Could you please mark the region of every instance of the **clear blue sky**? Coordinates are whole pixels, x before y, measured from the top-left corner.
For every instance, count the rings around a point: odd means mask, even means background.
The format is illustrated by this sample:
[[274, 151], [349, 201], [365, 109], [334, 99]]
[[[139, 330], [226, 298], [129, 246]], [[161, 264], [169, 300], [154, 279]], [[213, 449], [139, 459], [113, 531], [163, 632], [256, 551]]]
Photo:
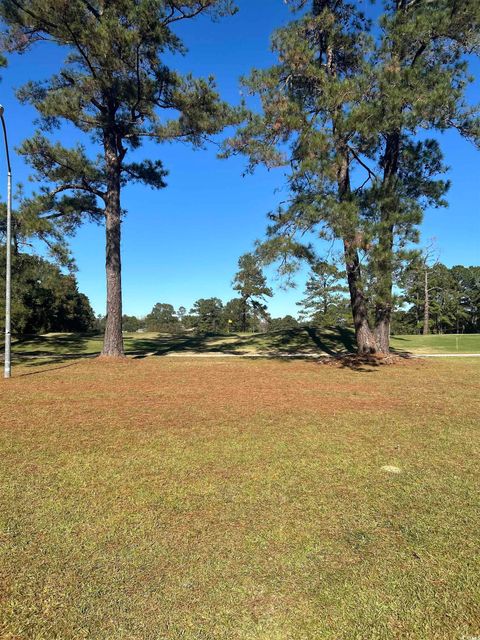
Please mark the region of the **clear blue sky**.
[[[144, 157], [161, 158], [169, 171], [168, 188], [157, 192], [138, 185], [125, 189], [122, 204], [129, 211], [123, 227], [123, 273], [124, 313], [144, 315], [159, 301], [189, 308], [197, 298], [216, 296], [226, 301], [234, 295], [230, 285], [239, 256], [252, 248], [255, 239], [263, 237], [266, 224], [266, 215], [286, 195], [281, 190], [284, 183], [282, 170], [271, 171], [259, 170], [252, 176], [242, 177], [243, 159], [217, 160], [215, 147], [202, 151], [193, 151], [183, 144], [160, 146], [151, 143], [144, 146], [140, 155]], [[274, 29], [292, 18], [283, 0], [239, 0], [240, 12], [235, 16], [216, 22], [201, 18], [181, 26], [179, 30], [191, 52], [185, 57], [176, 59], [178, 69], [200, 75], [214, 74], [223, 98], [237, 104], [240, 100], [239, 77], [254, 67], [269, 66], [274, 60], [269, 48], [270, 35]], [[427, 211], [422, 229], [423, 242], [435, 237], [441, 260], [447, 264], [480, 264], [480, 153], [454, 133], [442, 135], [442, 143], [452, 182], [448, 209]], [[35, 113], [31, 108], [18, 105], [13, 91], [27, 80], [46, 78], [58, 68], [58, 52], [48, 45], [38, 45], [34, 54], [14, 57], [2, 75], [0, 101], [5, 105], [12, 148], [33, 132]], [[104, 314], [105, 302], [104, 267], [104, 232], [101, 226], [83, 225], [71, 244], [79, 268], [78, 277], [80, 289], [88, 295], [96, 312]], [[297, 290], [282, 291], [270, 270], [271, 281], [276, 293], [269, 306], [273, 315], [296, 314], [295, 302], [301, 298], [306, 273], [299, 273]], [[14, 154], [13, 165], [15, 181], [27, 184], [28, 170]], [[73, 130], [62, 133], [62, 142], [68, 146], [79, 138]], [[480, 98], [477, 83], [471, 92]], [[0, 182], [0, 197], [5, 197]], [[480, 70], [477, 62], [473, 71]]]

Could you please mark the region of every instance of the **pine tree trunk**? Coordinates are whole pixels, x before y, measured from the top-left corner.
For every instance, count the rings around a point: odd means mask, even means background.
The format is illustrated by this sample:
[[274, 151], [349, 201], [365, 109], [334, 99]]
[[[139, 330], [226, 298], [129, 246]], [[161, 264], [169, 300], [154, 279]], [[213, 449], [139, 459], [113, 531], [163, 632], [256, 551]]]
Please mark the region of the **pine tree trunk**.
[[[354, 324], [357, 348], [357, 352], [362, 355], [377, 353], [377, 347], [374, 335], [371, 330], [368, 318], [368, 310], [364, 294], [363, 287], [360, 260], [355, 239], [343, 237], [345, 265], [350, 296], [352, 316]], [[343, 159], [339, 167], [338, 180], [339, 199], [346, 202], [351, 196], [349, 170], [348, 153], [341, 143], [337, 141], [337, 152]]]
[[362, 285], [360, 263], [356, 247], [344, 240], [344, 248], [345, 264], [349, 289], [351, 304], [351, 308], [354, 325], [358, 353], [362, 355], [376, 353], [377, 349], [376, 341], [369, 324], [367, 306]]
[[246, 299], [242, 298], [242, 307], [241, 324], [241, 328], [242, 332], [246, 332], [248, 327], [247, 326], [247, 320], [248, 304]]
[[120, 164], [112, 137], [106, 136], [104, 141], [105, 147], [105, 157], [107, 172], [107, 191], [105, 212], [106, 222], [106, 280], [107, 296], [106, 323], [102, 355], [112, 357], [124, 357], [124, 350], [122, 330], [122, 297], [121, 274], [121, 217], [120, 194]]
[[[354, 323], [357, 351], [361, 355], [377, 353], [375, 337], [371, 330], [368, 318], [368, 310], [364, 294], [360, 263], [357, 246], [355, 239], [355, 229], [347, 227], [344, 231], [343, 236], [345, 266], [350, 295], [352, 317]], [[338, 171], [337, 175], [338, 197], [340, 202], [349, 202], [351, 198], [350, 167], [350, 155], [347, 143], [341, 135], [337, 135], [336, 116], [340, 114], [342, 108], [337, 108], [332, 120], [335, 145], [338, 161]], [[332, 47], [327, 46], [327, 72], [333, 77], [337, 77], [334, 63], [334, 54]], [[313, 15], [319, 15], [326, 5], [325, 0], [313, 0]]]
[[[380, 253], [376, 266], [377, 276], [377, 286], [375, 308], [375, 323], [374, 332], [379, 352], [385, 354], [390, 353], [390, 332], [391, 318], [393, 303], [392, 293], [393, 287], [393, 267], [392, 263], [393, 241], [393, 226], [385, 226], [381, 233], [378, 244]], [[388, 211], [385, 215], [385, 221], [388, 221]]]
[[393, 303], [393, 261], [394, 227], [392, 221], [392, 209], [395, 205], [395, 185], [398, 169], [401, 137], [399, 131], [392, 131], [387, 137], [384, 162], [383, 189], [383, 203], [381, 207], [381, 216], [378, 243], [378, 249], [379, 253], [376, 267], [377, 275], [377, 287], [375, 309], [375, 327], [374, 331], [378, 349], [381, 353], [388, 354], [390, 350], [390, 328]]
[[391, 309], [385, 305], [379, 305], [376, 310], [375, 325], [375, 337], [379, 353], [388, 354], [390, 351], [390, 337], [391, 315]]
[[[384, 158], [383, 187], [383, 203], [381, 207], [381, 215], [378, 247], [380, 251], [377, 266], [377, 276], [378, 286], [375, 307], [375, 326], [374, 331], [378, 349], [381, 353], [388, 354], [390, 350], [390, 329], [393, 304], [393, 261], [394, 239], [394, 227], [392, 221], [392, 207], [395, 207], [395, 183], [398, 173], [401, 139], [401, 133], [397, 128], [387, 134]], [[396, 11], [404, 10], [407, 5], [406, 0], [396, 0]], [[392, 67], [399, 69], [401, 64], [395, 53], [392, 57]]]
[[429, 269], [425, 268], [424, 279], [424, 308], [423, 331], [423, 335], [427, 335], [430, 333], [429, 326], [429, 299], [428, 276], [428, 270]]

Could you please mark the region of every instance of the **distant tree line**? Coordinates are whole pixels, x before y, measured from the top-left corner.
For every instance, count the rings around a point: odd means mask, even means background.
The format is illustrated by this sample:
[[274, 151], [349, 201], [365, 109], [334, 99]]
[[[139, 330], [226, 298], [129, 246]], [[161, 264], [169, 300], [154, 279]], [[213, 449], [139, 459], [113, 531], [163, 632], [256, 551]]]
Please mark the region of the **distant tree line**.
[[[202, 335], [247, 332], [264, 332], [268, 331], [290, 329], [300, 325], [299, 321], [289, 314], [283, 317], [272, 318], [266, 309], [262, 309], [262, 314], [249, 309], [245, 315], [242, 298], [233, 298], [224, 304], [217, 296], [210, 298], [202, 298], [196, 301], [189, 312], [182, 306], [176, 309], [171, 304], [159, 302], [155, 304], [150, 313], [144, 317], [124, 315], [122, 321], [125, 332], [135, 332], [142, 331], [166, 333], [181, 333], [187, 331]], [[98, 331], [103, 331], [105, 324], [105, 316], [98, 316], [95, 321], [95, 326]]]
[[[391, 332], [409, 334], [476, 333], [480, 332], [480, 266], [468, 266], [457, 265], [450, 268], [439, 262], [428, 265], [427, 253], [423, 252], [410, 262], [406, 269], [400, 271], [395, 279], [395, 295], [393, 299], [394, 309], [392, 316]], [[324, 262], [318, 262], [311, 272], [310, 278], [307, 280], [304, 299], [297, 303], [300, 308], [299, 317], [300, 322], [320, 327], [331, 326], [352, 326], [349, 303], [346, 273], [332, 264]], [[364, 295], [367, 306], [373, 316], [372, 295], [375, 275], [367, 270], [364, 276]]]
[[[333, 264], [321, 261], [317, 262], [307, 280], [303, 298], [296, 304], [299, 308], [298, 319], [290, 315], [273, 318], [269, 312], [264, 299], [273, 295], [254, 256], [244, 255], [239, 260], [239, 269], [232, 283], [240, 295], [224, 303], [219, 297], [202, 298], [197, 300], [189, 311], [182, 305], [176, 310], [172, 304], [159, 302], [154, 305], [150, 313], [144, 318], [124, 315], [122, 321], [125, 332], [147, 331], [172, 333], [190, 331], [200, 334], [222, 334], [230, 332], [257, 332], [285, 330], [307, 325], [322, 328], [338, 326], [353, 328], [347, 282], [346, 273]], [[480, 333], [480, 267], [456, 266], [449, 268], [439, 262], [430, 267], [418, 260], [399, 276], [392, 323], [392, 333]], [[98, 317], [97, 330], [104, 330], [104, 317]], [[365, 300], [369, 303], [371, 289], [368, 285], [365, 289]]]
[[[305, 325], [321, 328], [333, 326], [352, 327], [346, 272], [334, 264], [323, 261], [316, 261], [307, 280], [303, 298], [296, 304], [299, 308], [298, 319], [290, 315], [272, 318], [265, 301], [273, 295], [255, 255], [246, 254], [240, 257], [232, 285], [238, 296], [224, 303], [219, 297], [199, 298], [188, 311], [183, 305], [176, 309], [169, 303], [157, 302], [147, 316], [122, 315], [122, 323], [124, 332], [150, 331], [172, 333], [190, 331], [199, 334], [216, 334], [286, 330]], [[425, 260], [419, 259], [400, 274], [397, 280], [397, 292], [392, 320], [392, 333], [469, 333], [480, 332], [480, 266], [465, 267], [459, 265], [449, 268], [439, 262], [429, 266]], [[76, 279], [71, 271], [63, 273], [61, 261], [54, 263], [38, 256], [20, 252], [18, 248], [22, 238], [34, 238], [32, 231], [23, 235], [16, 233], [13, 261], [13, 296], [12, 320], [15, 334], [30, 334], [54, 332], [66, 332], [105, 331], [106, 320], [104, 316], [95, 317], [88, 298], [78, 290]], [[4, 307], [5, 260], [3, 248], [0, 253], [0, 314], [3, 323]], [[56, 245], [56, 255], [64, 255], [63, 263], [73, 267], [60, 236]], [[365, 297], [368, 304], [371, 289], [366, 278]], [[16, 224], [19, 228], [20, 214], [16, 214]], [[0, 215], [0, 237], [2, 232]]]
[[[239, 296], [230, 300], [224, 304], [220, 298], [216, 297], [198, 299], [189, 311], [181, 305], [176, 311], [170, 303], [156, 303], [149, 314], [143, 319], [132, 316], [123, 315], [122, 322], [125, 331], [173, 332], [192, 331], [198, 334], [217, 334], [235, 332], [257, 332], [288, 329], [298, 326], [299, 322], [292, 315], [287, 315], [282, 318], [272, 318], [267, 309], [266, 298], [272, 297], [273, 292], [267, 285], [266, 279], [259, 265], [258, 259], [253, 254], [243, 254], [238, 261], [238, 270], [233, 279], [232, 286]], [[101, 317], [96, 320], [98, 329], [103, 331], [105, 319]]]
[[403, 275], [402, 293], [399, 297], [396, 311], [393, 319], [392, 330], [396, 333], [480, 333], [480, 266], [467, 267], [458, 265], [451, 268], [439, 263], [409, 270]]

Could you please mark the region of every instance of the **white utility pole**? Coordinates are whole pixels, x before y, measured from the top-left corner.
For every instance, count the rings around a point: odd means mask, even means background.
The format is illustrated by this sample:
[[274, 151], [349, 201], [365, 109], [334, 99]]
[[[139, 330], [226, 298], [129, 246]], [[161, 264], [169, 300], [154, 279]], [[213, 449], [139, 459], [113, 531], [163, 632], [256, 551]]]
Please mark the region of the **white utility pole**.
[[5, 325], [5, 349], [4, 372], [4, 378], [11, 378], [11, 242], [12, 188], [12, 176], [6, 126], [4, 116], [4, 107], [0, 104], [0, 118], [2, 123], [7, 163], [7, 205], [6, 238], [6, 270]]

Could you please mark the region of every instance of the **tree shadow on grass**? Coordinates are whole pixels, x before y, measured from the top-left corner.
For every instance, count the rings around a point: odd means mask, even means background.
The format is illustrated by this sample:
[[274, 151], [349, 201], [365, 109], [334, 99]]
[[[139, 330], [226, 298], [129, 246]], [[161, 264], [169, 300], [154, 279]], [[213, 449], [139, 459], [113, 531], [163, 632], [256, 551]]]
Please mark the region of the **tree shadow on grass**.
[[60, 355], [58, 356], [68, 355], [73, 356], [78, 354], [83, 355], [91, 355], [92, 351], [88, 349], [88, 343], [96, 339], [100, 338], [99, 334], [75, 333], [61, 333], [57, 334], [37, 335], [23, 336], [15, 339], [12, 344], [12, 350], [20, 356], [30, 357]]
[[[42, 362], [41, 364], [31, 365], [39, 367], [41, 366], [49, 368], [43, 368], [39, 370], [30, 371], [13, 376], [15, 377], [26, 377], [63, 369], [69, 368], [75, 366], [78, 362], [74, 361], [67, 364], [60, 364], [60, 366], [49, 366], [54, 363], [51, 361], [47, 362]], [[55, 360], [55, 364], [59, 364], [59, 360]]]
[[160, 334], [157, 338], [135, 339], [126, 339], [126, 354], [136, 358], [144, 358], [148, 356], [163, 356], [175, 354], [187, 354], [241, 355], [246, 356], [254, 354], [272, 358], [276, 356], [314, 354], [335, 356], [339, 354], [352, 352], [354, 348], [354, 341], [352, 332], [345, 328], [330, 328], [324, 331], [311, 327], [299, 327], [286, 330], [282, 330], [261, 334], [180, 334], [176, 335]]
[[133, 339], [125, 338], [126, 354], [136, 359], [140, 359], [153, 356], [165, 356], [169, 354], [182, 353], [203, 354], [212, 353], [239, 354], [235, 350], [236, 341], [217, 344], [211, 342], [215, 340], [235, 338], [232, 334], [206, 334], [202, 335], [190, 334], [159, 334], [157, 338]]
[[330, 327], [322, 333], [316, 327], [304, 327], [311, 340], [319, 350], [323, 351], [332, 356], [336, 356], [340, 353], [354, 353], [356, 348], [354, 332], [350, 329], [342, 327]]
[[[92, 343], [101, 337], [97, 334], [80, 334], [67, 333], [63, 334], [31, 335], [15, 338], [12, 342], [12, 367], [20, 366], [31, 368], [50, 367], [50, 365], [60, 365], [77, 359], [96, 357], [100, 352], [92, 349]], [[4, 350], [3, 345], [0, 354], [0, 361], [4, 361]]]
[[[175, 355], [193, 356], [200, 355], [258, 357], [267, 359], [298, 360], [307, 360], [322, 363], [335, 361], [338, 365], [355, 371], [372, 372], [386, 362], [373, 357], [366, 358], [355, 355], [355, 339], [353, 330], [346, 327], [336, 327], [320, 328], [308, 326], [304, 326], [261, 334], [207, 334], [201, 335], [192, 333], [174, 334], [158, 334], [154, 336], [128, 335], [124, 336], [126, 355], [134, 359]], [[16, 340], [13, 346], [13, 364], [44, 370], [51, 370], [52, 365], [57, 368], [74, 360], [97, 357], [100, 353], [102, 336], [98, 334], [52, 334], [41, 336], [26, 336]], [[406, 352], [395, 352], [395, 356], [408, 357]]]

